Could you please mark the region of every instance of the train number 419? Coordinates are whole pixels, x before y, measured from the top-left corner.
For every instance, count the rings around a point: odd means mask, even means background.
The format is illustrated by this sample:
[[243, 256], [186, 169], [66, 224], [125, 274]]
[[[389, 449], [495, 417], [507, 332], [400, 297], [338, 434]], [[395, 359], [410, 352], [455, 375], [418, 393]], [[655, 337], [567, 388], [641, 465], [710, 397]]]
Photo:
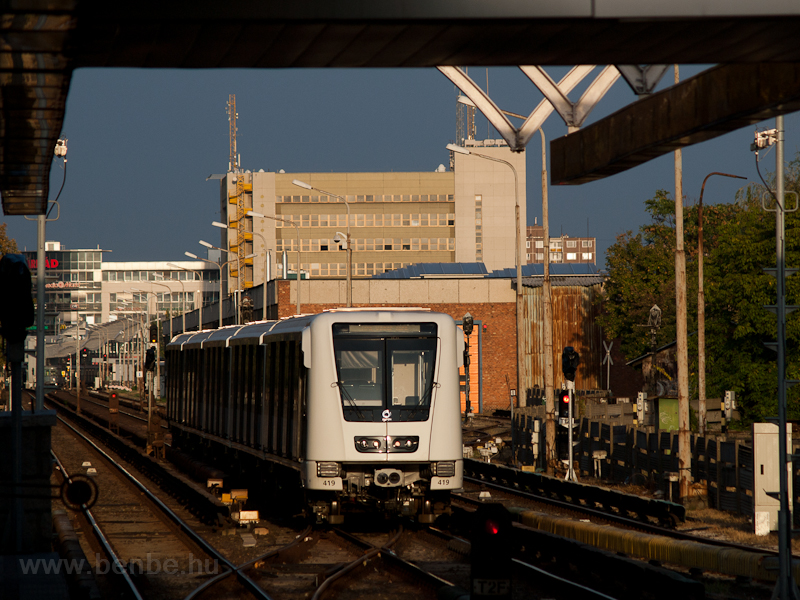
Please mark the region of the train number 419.
[[510, 593], [511, 587], [510, 580], [475, 579], [473, 581], [473, 593], [482, 596], [506, 596]]

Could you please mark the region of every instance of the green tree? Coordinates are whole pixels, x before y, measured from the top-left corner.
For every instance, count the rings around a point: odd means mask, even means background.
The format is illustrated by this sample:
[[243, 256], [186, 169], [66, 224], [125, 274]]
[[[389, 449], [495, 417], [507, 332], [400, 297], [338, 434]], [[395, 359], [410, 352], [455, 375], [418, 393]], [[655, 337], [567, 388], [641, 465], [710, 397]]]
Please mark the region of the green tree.
[[[777, 354], [765, 346], [765, 342], [775, 342], [777, 334], [776, 316], [763, 308], [777, 303], [776, 279], [762, 270], [776, 267], [775, 213], [763, 210], [761, 200], [766, 190], [762, 185], [751, 185], [737, 195], [737, 218], [725, 225], [725, 231], [711, 251], [708, 262], [707, 311], [711, 318], [707, 320], [707, 376], [709, 395], [720, 396], [726, 390], [734, 390], [745, 422], [761, 421], [777, 415]], [[787, 379], [800, 379], [800, 321], [794, 313], [787, 316], [786, 339]], [[785, 224], [786, 267], [800, 267], [800, 217], [795, 213], [787, 213]], [[795, 158], [786, 169], [786, 190], [800, 191], [800, 158]], [[796, 275], [786, 279], [786, 303], [791, 306], [800, 303], [800, 278]], [[788, 389], [789, 418], [800, 419], [800, 396], [795, 389]]]
[[7, 237], [7, 223], [0, 223], [0, 257], [8, 253], [15, 253], [18, 251], [16, 241]]
[[[733, 203], [704, 206], [704, 281], [706, 304], [706, 366], [707, 398], [721, 397], [726, 390], [735, 390], [744, 422], [760, 421], [777, 413], [777, 355], [763, 344], [776, 341], [776, 317], [762, 307], [776, 304], [776, 280], [762, 270], [775, 267], [775, 213], [762, 210], [761, 199], [766, 190], [762, 185], [752, 185], [739, 192]], [[639, 233], [625, 232], [607, 252], [606, 266], [609, 276], [604, 292], [601, 322], [608, 338], [621, 338], [623, 351], [629, 360], [650, 351], [649, 329], [645, 327], [650, 307], [656, 303], [662, 310], [662, 326], [657, 337], [657, 346], [676, 339], [674, 254], [675, 250], [674, 203], [667, 191], [659, 191], [646, 204], [652, 222], [640, 228]], [[697, 309], [697, 209], [695, 205], [684, 211], [685, 246], [687, 269], [687, 314], [689, 337], [690, 396], [696, 397], [697, 359], [696, 319]], [[800, 319], [797, 311], [787, 317], [787, 379], [800, 379]], [[786, 267], [800, 267], [800, 214], [788, 213], [786, 220]], [[800, 158], [800, 154], [786, 168], [786, 190], [800, 191]], [[787, 278], [787, 305], [800, 304], [800, 274]], [[800, 387], [789, 389], [789, 418], [800, 418]]]
[[668, 192], [660, 189], [653, 198], [644, 202], [653, 222], [641, 227], [639, 232], [635, 235], [630, 231], [621, 234], [607, 252], [606, 267], [609, 277], [604, 286], [603, 307], [600, 322], [608, 339], [621, 338], [623, 352], [629, 360], [650, 351], [651, 347], [650, 330], [646, 327], [651, 307], [657, 304], [662, 312], [662, 324], [656, 338], [656, 345], [660, 346], [676, 338], [675, 301], [675, 251], [674, 202]]

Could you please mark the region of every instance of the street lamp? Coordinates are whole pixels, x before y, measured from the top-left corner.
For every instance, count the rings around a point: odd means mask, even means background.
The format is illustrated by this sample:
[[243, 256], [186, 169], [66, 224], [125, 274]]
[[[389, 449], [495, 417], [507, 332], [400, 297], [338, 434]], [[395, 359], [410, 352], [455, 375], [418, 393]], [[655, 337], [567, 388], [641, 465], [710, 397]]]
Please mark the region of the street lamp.
[[246, 216], [261, 218], [266, 218], [292, 225], [295, 228], [297, 237], [297, 281], [296, 294], [297, 298], [296, 305], [296, 314], [301, 315], [300, 283], [301, 275], [301, 249], [299, 228], [297, 224], [289, 220], [262, 214], [251, 210], [246, 213]]
[[519, 398], [522, 391], [523, 384], [524, 358], [524, 330], [522, 318], [523, 312], [523, 303], [521, 273], [521, 253], [520, 210], [518, 192], [518, 179], [516, 170], [510, 162], [497, 158], [473, 152], [465, 148], [452, 144], [447, 144], [446, 149], [459, 154], [469, 155], [504, 164], [512, 170], [515, 182], [515, 213], [516, 235], [516, 310], [517, 332], [517, 393]]
[[[352, 307], [352, 251], [350, 231], [350, 226], [351, 216], [350, 207], [345, 197], [326, 191], [299, 180], [295, 179], [291, 182], [296, 186], [309, 190], [313, 190], [339, 199], [344, 202], [347, 210], [346, 248], [347, 254], [347, 272], [346, 276], [347, 280], [347, 307]], [[343, 234], [337, 232], [334, 242], [339, 243]]]
[[[219, 327], [223, 327], [222, 293], [222, 271], [225, 266], [237, 259], [233, 259], [221, 263], [217, 263], [210, 260], [198, 257], [197, 255], [187, 251], [184, 254], [189, 257], [198, 260], [217, 266], [220, 272], [219, 297]], [[256, 254], [246, 255], [246, 258], [252, 258], [258, 255]], [[207, 243], [203, 243], [205, 246]]]
[[[135, 292], [151, 294], [156, 298], [156, 329], [157, 333], [156, 346], [156, 383], [150, 386], [150, 392], [148, 398], [148, 413], [150, 413], [150, 399], [155, 388], [156, 388], [157, 398], [160, 398], [160, 332], [157, 302], [157, 293], [152, 291], [143, 290], [138, 288], [130, 288]], [[147, 327], [150, 327], [149, 299], [146, 298], [147, 319]], [[148, 432], [150, 431], [150, 415], [148, 414]]]
[[[185, 268], [173, 263], [167, 263], [168, 267], [180, 269], [186, 271], [191, 272], [199, 276], [199, 280], [201, 281], [200, 290], [201, 295], [200, 310], [200, 314], [202, 314], [202, 284], [203, 278], [201, 272], [191, 269]], [[184, 290], [184, 306], [182, 324], [182, 332], [185, 333], [186, 332], [185, 319], [185, 288], [181, 288]], [[201, 323], [199, 323], [198, 328], [201, 328]]]
[[[264, 245], [264, 278], [263, 305], [263, 320], [266, 320], [266, 288], [268, 280], [269, 263], [270, 259], [269, 253], [267, 251], [267, 244], [264, 236], [254, 231], [246, 232], [247, 233], [251, 233], [261, 238], [262, 242]], [[217, 221], [213, 221], [212, 225], [221, 229], [238, 231], [236, 229]]]
[[[154, 281], [150, 284], [161, 286], [167, 288], [169, 291], [169, 304], [171, 307], [171, 294], [172, 292], [171, 287], [163, 283], [158, 283]], [[173, 336], [172, 322], [172, 318], [170, 315], [170, 341]], [[157, 315], [158, 315], [158, 308], [156, 303]], [[169, 312], [169, 309], [165, 309], [165, 312]], [[156, 298], [156, 302], [157, 304], [157, 296]], [[163, 275], [162, 278], [163, 281]]]
[[[183, 283], [180, 279], [175, 280], [181, 285], [182, 295], [181, 300], [182, 322], [182, 328], [181, 333], [185, 333], [185, 287]], [[173, 332], [172, 323], [172, 317], [170, 317], [170, 337], [172, 337], [172, 330]], [[161, 278], [163, 281], [163, 276], [156, 274], [156, 278]], [[170, 266], [171, 262], [166, 265]]]
[[[267, 253], [267, 241], [265, 237], [256, 231], [245, 231], [245, 233], [251, 233], [261, 238], [261, 243], [265, 244], [264, 245], [264, 284], [266, 287], [267, 281], [267, 263], [269, 256]], [[225, 223], [221, 223], [218, 221], [211, 221], [211, 223], [214, 227], [218, 227], [226, 230], [232, 229], [234, 231], [239, 231], [234, 227], [229, 226], [231, 225], [225, 225]]]
[[704, 260], [703, 239], [703, 200], [704, 188], [707, 180], [714, 175], [740, 179], [746, 179], [746, 177], [719, 172], [712, 172], [705, 177], [702, 184], [698, 207], [698, 336], [698, 387], [699, 421], [699, 436], [705, 436], [706, 414], [705, 358], [705, 317], [704, 294], [704, 279], [703, 264]]

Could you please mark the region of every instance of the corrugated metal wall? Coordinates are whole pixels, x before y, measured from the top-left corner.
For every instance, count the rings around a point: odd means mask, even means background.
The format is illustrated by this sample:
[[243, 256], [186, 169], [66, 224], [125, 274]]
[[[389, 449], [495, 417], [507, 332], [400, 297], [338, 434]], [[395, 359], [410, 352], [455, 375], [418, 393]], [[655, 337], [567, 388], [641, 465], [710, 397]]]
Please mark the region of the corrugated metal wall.
[[[559, 390], [564, 379], [561, 367], [561, 354], [565, 346], [573, 346], [580, 355], [580, 363], [575, 382], [577, 389], [598, 389], [600, 385], [600, 368], [603, 357], [601, 330], [595, 319], [600, 309], [594, 302], [601, 289], [599, 284], [590, 286], [552, 286], [553, 338], [553, 379], [555, 388]], [[525, 388], [530, 389], [535, 386], [544, 389], [544, 359], [543, 288], [523, 286], [524, 318], [526, 322], [525, 357], [526, 365]]]

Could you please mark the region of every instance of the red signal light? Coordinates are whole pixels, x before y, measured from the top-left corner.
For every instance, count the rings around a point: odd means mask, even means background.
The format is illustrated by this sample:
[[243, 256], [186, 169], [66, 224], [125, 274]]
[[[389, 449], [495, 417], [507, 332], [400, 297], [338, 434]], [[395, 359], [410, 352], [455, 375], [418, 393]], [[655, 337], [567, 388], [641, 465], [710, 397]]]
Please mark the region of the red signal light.
[[485, 529], [487, 533], [491, 535], [495, 535], [500, 532], [500, 528], [497, 522], [493, 520], [487, 520], [485, 523]]

